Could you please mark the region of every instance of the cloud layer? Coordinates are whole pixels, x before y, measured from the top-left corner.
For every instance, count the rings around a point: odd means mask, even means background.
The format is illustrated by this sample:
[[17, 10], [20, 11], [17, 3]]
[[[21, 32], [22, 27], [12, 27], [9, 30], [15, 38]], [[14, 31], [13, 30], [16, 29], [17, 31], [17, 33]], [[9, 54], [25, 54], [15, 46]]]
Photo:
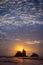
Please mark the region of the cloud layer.
[[10, 47], [10, 43], [14, 41], [14, 42], [17, 41], [23, 41], [25, 45], [26, 43], [27, 45], [30, 44], [39, 44], [40, 47], [40, 43], [42, 47], [43, 39], [43, 0], [0, 0], [0, 45], [3, 46], [1, 45], [6, 45], [7, 44], [8, 46], [8, 43]]

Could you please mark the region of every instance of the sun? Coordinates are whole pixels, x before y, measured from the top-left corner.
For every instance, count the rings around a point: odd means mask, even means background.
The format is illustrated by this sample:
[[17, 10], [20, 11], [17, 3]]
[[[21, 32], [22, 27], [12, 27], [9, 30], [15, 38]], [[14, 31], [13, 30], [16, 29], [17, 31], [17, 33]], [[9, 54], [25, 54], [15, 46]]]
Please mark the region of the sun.
[[18, 46], [17, 49], [17, 51], [21, 51], [22, 53], [23, 47], [22, 46]]
[[28, 52], [28, 47], [22, 44], [18, 44], [20, 43], [16, 44], [15, 47], [13, 44], [13, 53], [15, 50], [15, 52], [19, 51], [22, 52], [24, 48], [24, 50], [27, 52]]
[[19, 44], [20, 45], [16, 45], [15, 48], [16, 51], [21, 51], [22, 52], [24, 48], [24, 46]]

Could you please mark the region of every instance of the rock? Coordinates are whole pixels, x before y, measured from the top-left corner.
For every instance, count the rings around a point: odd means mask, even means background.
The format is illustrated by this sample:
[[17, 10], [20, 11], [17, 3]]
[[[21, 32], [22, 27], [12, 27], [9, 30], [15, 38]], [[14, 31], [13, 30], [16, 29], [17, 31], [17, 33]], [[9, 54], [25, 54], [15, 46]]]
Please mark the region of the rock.
[[26, 57], [26, 51], [23, 49], [22, 53], [21, 51], [17, 51], [17, 54], [16, 52], [15, 57]]
[[39, 57], [39, 55], [34, 53], [30, 56], [33, 57]]

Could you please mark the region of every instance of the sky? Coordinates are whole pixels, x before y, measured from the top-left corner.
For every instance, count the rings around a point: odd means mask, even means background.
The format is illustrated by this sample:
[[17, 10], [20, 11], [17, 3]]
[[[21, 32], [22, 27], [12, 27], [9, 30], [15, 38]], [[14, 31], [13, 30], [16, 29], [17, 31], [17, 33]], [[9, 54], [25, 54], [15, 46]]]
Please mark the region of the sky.
[[0, 56], [4, 55], [2, 56], [7, 55], [13, 55], [18, 51], [16, 50], [20, 50], [20, 48], [25, 49], [27, 53], [27, 55], [31, 55], [33, 52], [39, 54], [41, 56], [43, 56], [43, 0], [0, 0]]

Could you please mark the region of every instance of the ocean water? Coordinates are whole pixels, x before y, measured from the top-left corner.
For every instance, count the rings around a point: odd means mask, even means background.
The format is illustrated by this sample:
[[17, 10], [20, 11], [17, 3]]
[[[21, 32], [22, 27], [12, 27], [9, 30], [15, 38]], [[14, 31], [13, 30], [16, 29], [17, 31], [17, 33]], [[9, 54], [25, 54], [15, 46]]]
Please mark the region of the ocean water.
[[33, 58], [25, 58], [19, 57], [21, 58], [17, 57], [19, 58], [16, 57], [8, 58], [1, 57], [3, 58], [0, 58], [0, 65], [43, 65], [43, 59]]

